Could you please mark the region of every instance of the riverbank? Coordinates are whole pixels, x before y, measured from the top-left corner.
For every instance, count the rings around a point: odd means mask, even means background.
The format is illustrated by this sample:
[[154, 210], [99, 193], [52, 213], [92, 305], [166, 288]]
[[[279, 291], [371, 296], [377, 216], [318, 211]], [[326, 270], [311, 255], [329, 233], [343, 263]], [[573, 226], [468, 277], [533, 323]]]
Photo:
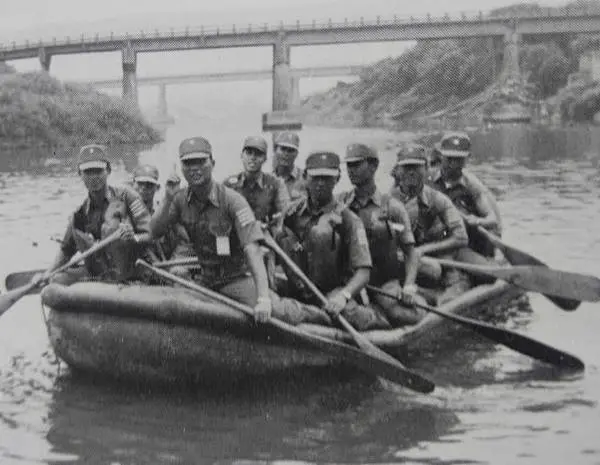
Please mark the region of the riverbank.
[[13, 148], [42, 146], [54, 148], [71, 147], [92, 142], [110, 145], [121, 144], [154, 144], [161, 140], [160, 133], [146, 121], [137, 108], [132, 108], [119, 98], [109, 96], [101, 93], [88, 86], [58, 81], [45, 72], [17, 73], [6, 66], [0, 76], [0, 146]]
[[[553, 37], [549, 39], [529, 39], [521, 44], [519, 60], [522, 79], [509, 79], [500, 73], [503, 67], [501, 54], [489, 40], [480, 38], [455, 40], [421, 41], [401, 55], [384, 59], [365, 69], [361, 74], [358, 81], [350, 84], [341, 82], [327, 91], [310, 96], [302, 102], [300, 113], [305, 124], [322, 125], [337, 127], [380, 127], [394, 129], [428, 129], [446, 126], [479, 126], [497, 107], [504, 108], [504, 103], [508, 102], [528, 108], [535, 120], [545, 124], [593, 123], [600, 110], [600, 83], [595, 81], [593, 69], [580, 69], [580, 62], [587, 62], [588, 57], [583, 55], [600, 46], [600, 38], [583, 36]], [[490, 16], [541, 13], [541, 6], [533, 4], [521, 4], [491, 11]], [[600, 8], [600, 1], [588, 1], [590, 8]]]

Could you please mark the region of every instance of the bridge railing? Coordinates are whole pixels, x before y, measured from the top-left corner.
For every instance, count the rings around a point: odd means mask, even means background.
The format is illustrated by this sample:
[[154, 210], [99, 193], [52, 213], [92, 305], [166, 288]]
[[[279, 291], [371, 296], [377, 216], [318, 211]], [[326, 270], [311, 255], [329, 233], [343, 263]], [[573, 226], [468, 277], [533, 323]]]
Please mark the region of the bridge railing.
[[229, 35], [272, 32], [283, 32], [355, 28], [363, 28], [401, 24], [412, 24], [462, 22], [477, 22], [500, 19], [513, 20], [546, 17], [582, 17], [592, 14], [600, 15], [600, 7], [594, 8], [576, 6], [562, 7], [535, 8], [527, 12], [492, 14], [488, 12], [476, 11], [464, 12], [434, 16], [428, 14], [420, 17], [395, 15], [391, 18], [382, 18], [378, 16], [374, 19], [367, 20], [362, 17], [358, 19], [333, 22], [331, 18], [324, 20], [316, 20], [306, 23], [302, 22], [270, 24], [268, 23], [239, 25], [187, 27], [181, 29], [157, 30], [143, 30], [133, 33], [86, 34], [61, 38], [54, 37], [50, 40], [25, 41], [20, 44], [14, 41], [7, 44], [0, 43], [0, 51], [18, 51], [41, 47], [120, 42], [143, 39], [161, 39]]

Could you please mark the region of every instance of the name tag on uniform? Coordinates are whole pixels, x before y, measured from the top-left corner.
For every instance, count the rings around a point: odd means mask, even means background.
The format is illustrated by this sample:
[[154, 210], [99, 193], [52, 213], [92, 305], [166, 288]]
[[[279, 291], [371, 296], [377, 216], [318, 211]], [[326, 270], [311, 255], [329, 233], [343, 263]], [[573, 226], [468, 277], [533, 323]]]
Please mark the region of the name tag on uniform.
[[216, 236], [216, 247], [217, 255], [222, 256], [227, 256], [231, 255], [229, 236]]

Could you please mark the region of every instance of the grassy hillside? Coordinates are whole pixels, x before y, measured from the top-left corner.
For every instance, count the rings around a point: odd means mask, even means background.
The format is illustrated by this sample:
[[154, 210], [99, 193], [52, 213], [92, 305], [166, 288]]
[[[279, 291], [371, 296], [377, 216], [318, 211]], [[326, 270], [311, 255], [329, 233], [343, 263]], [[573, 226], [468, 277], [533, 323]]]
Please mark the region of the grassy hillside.
[[94, 142], [110, 144], [125, 143], [154, 143], [160, 140], [159, 133], [145, 121], [137, 109], [128, 108], [121, 99], [102, 94], [89, 87], [74, 84], [62, 83], [45, 73], [16, 73], [8, 67], [4, 67], [0, 72], [0, 145], [11, 146], [24, 146], [43, 145], [52, 147], [77, 145], [83, 143]]
[[[303, 102], [302, 111], [305, 121], [310, 123], [358, 126], [378, 126], [390, 121], [414, 120], [441, 112], [459, 111], [469, 113], [482, 113], [492, 97], [511, 91], [499, 88], [497, 76], [501, 69], [501, 58], [488, 39], [471, 39], [467, 40], [421, 41], [400, 56], [382, 60], [364, 71], [358, 82], [351, 84], [340, 83], [328, 91], [310, 97]], [[552, 40], [523, 42], [520, 52], [520, 64], [522, 73], [526, 80], [523, 99], [542, 100], [555, 96], [567, 83], [569, 74], [577, 70], [580, 56], [594, 39], [586, 38], [559, 37]], [[520, 12], [533, 13], [547, 11], [534, 2], [511, 6], [493, 11], [490, 16], [502, 16]], [[600, 9], [600, 1], [579, 2], [575, 6]], [[585, 99], [595, 107], [587, 110], [592, 114], [600, 108], [593, 100]]]

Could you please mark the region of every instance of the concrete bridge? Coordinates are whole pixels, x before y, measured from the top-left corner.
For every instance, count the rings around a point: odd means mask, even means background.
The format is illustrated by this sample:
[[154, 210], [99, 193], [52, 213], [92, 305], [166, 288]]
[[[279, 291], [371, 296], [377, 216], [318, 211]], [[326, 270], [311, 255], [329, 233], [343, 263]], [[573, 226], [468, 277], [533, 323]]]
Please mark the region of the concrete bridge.
[[429, 15], [419, 18], [378, 18], [372, 21], [361, 19], [356, 21], [299, 23], [271, 25], [267, 24], [221, 27], [188, 28], [178, 31], [144, 31], [134, 34], [100, 36], [99, 34], [44, 41], [5, 44], [0, 49], [0, 61], [30, 58], [39, 58], [42, 68], [49, 72], [52, 56], [67, 54], [120, 51], [122, 56], [123, 84], [123, 97], [133, 104], [137, 104], [137, 54], [150, 52], [235, 47], [272, 47], [273, 53], [273, 110], [286, 110], [290, 106], [292, 94], [290, 62], [290, 48], [296, 46], [368, 42], [420, 40], [434, 40], [456, 38], [488, 37], [491, 45], [502, 57], [502, 75], [507, 76], [519, 76], [518, 51], [521, 38], [528, 36], [549, 36], [558, 34], [593, 33], [600, 31], [600, 9], [570, 7], [559, 9], [543, 9], [531, 14], [496, 16], [481, 12], [438, 17]]
[[[272, 69], [259, 69], [255, 70], [231, 71], [177, 75], [170, 75], [147, 77], [138, 77], [136, 86], [153, 85], [159, 88], [157, 121], [169, 121], [173, 118], [168, 115], [166, 93], [166, 85], [177, 85], [210, 82], [224, 82], [266, 80], [272, 78]], [[345, 66], [314, 67], [298, 68], [290, 70], [292, 94], [290, 102], [290, 106], [294, 107], [300, 103], [299, 80], [303, 78], [311, 78], [345, 76], [358, 76], [363, 69], [364, 65], [349, 65]], [[82, 82], [80, 84], [86, 84], [98, 88], [120, 88], [123, 80], [117, 79], [107, 79]]]

